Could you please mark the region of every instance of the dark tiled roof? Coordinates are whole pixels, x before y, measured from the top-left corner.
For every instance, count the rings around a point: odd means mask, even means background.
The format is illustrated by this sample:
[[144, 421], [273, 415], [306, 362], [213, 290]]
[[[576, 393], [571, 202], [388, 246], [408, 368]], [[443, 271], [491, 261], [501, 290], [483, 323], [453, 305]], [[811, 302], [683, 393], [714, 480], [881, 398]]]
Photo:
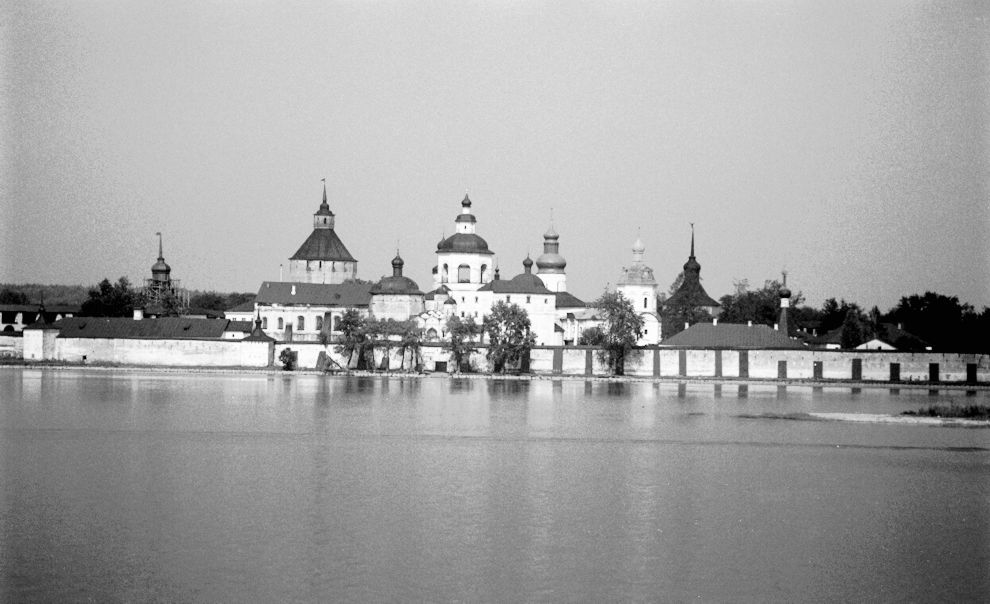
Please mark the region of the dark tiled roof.
[[59, 337], [66, 338], [148, 339], [221, 339], [230, 321], [223, 319], [205, 319], [165, 318], [136, 320], [129, 318], [75, 317], [56, 322], [54, 326], [60, 328]]
[[582, 308], [587, 306], [587, 304], [568, 292], [557, 292], [555, 304], [556, 308]]
[[553, 294], [536, 275], [529, 273], [523, 273], [510, 280], [494, 280], [481, 287], [478, 291], [489, 291], [500, 294]]
[[[259, 304], [266, 305], [276, 304], [285, 305], [300, 305], [354, 307], [367, 307], [370, 302], [370, 291], [373, 286], [369, 284], [321, 284], [282, 282], [266, 282], [262, 283], [255, 301]], [[291, 294], [295, 287], [295, 295]]]
[[680, 287], [673, 295], [664, 302], [664, 306], [697, 307], [717, 307], [721, 305], [707, 294], [697, 277], [692, 279], [690, 274], [686, 274], [685, 278]]
[[315, 229], [290, 260], [351, 261], [356, 261], [344, 245], [333, 229]]
[[247, 332], [251, 332], [254, 326], [254, 321], [248, 321], [230, 320], [226, 331], [232, 332], [235, 331]]
[[799, 349], [804, 347], [799, 341], [792, 340], [781, 332], [764, 325], [720, 324], [700, 323], [691, 326], [687, 329], [662, 341], [660, 345], [669, 346], [700, 348], [778, 349]]
[[[35, 313], [40, 309], [38, 304], [29, 305], [7, 304], [0, 304], [0, 312], [22, 312]], [[76, 305], [46, 305], [45, 310], [46, 314], [62, 314], [69, 313], [78, 314], [80, 311], [80, 306]]]

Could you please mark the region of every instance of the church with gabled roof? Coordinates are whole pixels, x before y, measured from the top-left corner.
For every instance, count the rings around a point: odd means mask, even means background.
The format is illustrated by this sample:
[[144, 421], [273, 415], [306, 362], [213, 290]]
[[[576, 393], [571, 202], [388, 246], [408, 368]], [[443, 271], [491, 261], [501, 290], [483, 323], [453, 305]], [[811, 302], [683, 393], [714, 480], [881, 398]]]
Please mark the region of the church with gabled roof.
[[357, 277], [357, 260], [353, 257], [334, 230], [335, 217], [328, 204], [326, 186], [324, 181], [323, 197], [322, 202], [314, 216], [314, 228], [310, 235], [290, 259], [288, 280], [302, 283], [338, 284]]

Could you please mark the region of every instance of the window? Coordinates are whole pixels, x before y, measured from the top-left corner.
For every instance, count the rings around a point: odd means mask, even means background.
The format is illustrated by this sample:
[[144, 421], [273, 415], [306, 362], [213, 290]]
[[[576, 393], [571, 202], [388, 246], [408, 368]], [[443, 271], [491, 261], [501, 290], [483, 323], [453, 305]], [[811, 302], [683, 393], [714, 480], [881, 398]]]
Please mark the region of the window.
[[323, 330], [323, 326], [324, 318], [321, 316], [317, 316], [316, 319], [316, 329], [317, 331], [321, 331]]
[[506, 303], [511, 303], [511, 296], [507, 295], [506, 298]]
[[483, 284], [485, 281], [485, 274], [487, 270], [487, 265], [483, 264], [480, 269], [480, 280]]
[[448, 265], [444, 264], [442, 268], [441, 281], [443, 283], [447, 283], [449, 279], [449, 272]]
[[298, 316], [297, 319], [297, 323], [296, 330], [299, 331], [303, 331], [305, 328], [305, 320], [303, 316]]
[[334, 316], [333, 321], [333, 330], [336, 331], [340, 331], [341, 316], [337, 315], [339, 316]]
[[284, 322], [282, 317], [279, 317], [277, 321], [277, 328], [281, 331], [284, 327]]
[[648, 299], [646, 298], [644, 298], [643, 301], [643, 307], [644, 309], [647, 308], [647, 303]]
[[530, 296], [526, 296], [526, 302], [527, 304], [531, 302], [531, 298]]
[[261, 319], [262, 323], [262, 329], [267, 329], [268, 327], [268, 321], [267, 317], [265, 317]]
[[465, 264], [461, 264], [458, 268], [458, 283], [470, 283], [470, 269], [469, 265]]
[[438, 336], [437, 337], [437, 332], [435, 328], [430, 328], [427, 332], [426, 336], [428, 340], [436, 340]]

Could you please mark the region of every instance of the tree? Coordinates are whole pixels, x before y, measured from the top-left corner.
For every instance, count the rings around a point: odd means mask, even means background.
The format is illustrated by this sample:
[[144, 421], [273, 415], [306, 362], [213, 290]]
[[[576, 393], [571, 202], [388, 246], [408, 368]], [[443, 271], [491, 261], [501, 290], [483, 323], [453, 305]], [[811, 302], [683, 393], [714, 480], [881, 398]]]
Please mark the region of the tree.
[[849, 309], [842, 327], [841, 338], [840, 342], [843, 349], [852, 349], [866, 341], [866, 333], [859, 312], [854, 309]]
[[449, 318], [446, 325], [449, 338], [443, 347], [449, 350], [456, 372], [460, 372], [463, 366], [470, 362], [470, 356], [477, 348], [474, 339], [480, 331], [472, 316], [463, 319], [455, 315]]
[[927, 292], [923, 295], [903, 296], [899, 302], [886, 316], [889, 321], [902, 324], [905, 330], [921, 338], [930, 344], [934, 350], [950, 352], [985, 352], [990, 344], [990, 334], [987, 329], [987, 309], [980, 316], [971, 305], [959, 302], [958, 297], [942, 295], [934, 292]]
[[127, 316], [132, 313], [135, 304], [140, 304], [141, 296], [131, 289], [129, 280], [125, 277], [120, 277], [117, 282], [112, 284], [106, 277], [96, 288], [91, 288], [88, 293], [89, 297], [81, 306], [80, 316], [100, 316], [110, 317]]
[[421, 348], [422, 338], [422, 331], [413, 320], [402, 322], [402, 331], [398, 345], [401, 353], [400, 369], [404, 369], [405, 358], [408, 353], [411, 357], [411, 365], [413, 369], [419, 366], [419, 356]]
[[487, 356], [492, 363], [494, 372], [505, 373], [507, 368], [516, 366], [529, 352], [535, 342], [535, 336], [531, 331], [531, 323], [526, 311], [516, 304], [509, 304], [503, 301], [499, 301], [491, 307], [490, 313], [485, 316], [483, 323], [483, 329], [489, 338]]
[[619, 292], [604, 292], [594, 305], [599, 310], [603, 320], [602, 329], [604, 336], [601, 353], [603, 361], [607, 363], [614, 375], [623, 375], [625, 359], [630, 353], [635, 345], [642, 330], [643, 324], [632, 303]]
[[279, 360], [283, 365], [284, 370], [291, 371], [296, 367], [298, 357], [298, 353], [290, 348], [284, 348], [279, 355]]
[[0, 292], [0, 304], [4, 304], [25, 305], [29, 304], [29, 298], [22, 292], [10, 289], [5, 287]]
[[216, 292], [208, 292], [198, 293], [190, 297], [189, 303], [191, 308], [222, 311], [228, 308], [227, 303], [227, 298]]
[[366, 320], [354, 309], [348, 309], [342, 315], [338, 326], [341, 336], [336, 347], [336, 351], [348, 359], [348, 366], [355, 353], [358, 355], [358, 369], [364, 368], [364, 354], [368, 339]]
[[579, 338], [578, 343], [579, 345], [588, 346], [600, 346], [604, 344], [605, 340], [605, 334], [601, 327], [596, 325], [583, 330]]

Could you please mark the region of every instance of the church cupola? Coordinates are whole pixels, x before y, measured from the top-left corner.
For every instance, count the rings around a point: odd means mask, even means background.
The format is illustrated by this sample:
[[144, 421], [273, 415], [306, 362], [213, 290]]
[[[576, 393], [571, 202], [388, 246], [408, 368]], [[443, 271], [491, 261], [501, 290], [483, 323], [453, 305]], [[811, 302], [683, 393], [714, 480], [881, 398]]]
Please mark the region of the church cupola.
[[550, 228], [544, 233], [543, 252], [536, 260], [537, 273], [544, 282], [547, 288], [555, 292], [566, 292], [566, 279], [565, 270], [567, 263], [563, 256], [559, 252], [559, 236], [553, 226], [552, 213]]
[[788, 309], [790, 305], [790, 300], [792, 293], [786, 284], [787, 274], [785, 270], [782, 274], [783, 281], [781, 289], [779, 291], [780, 303], [779, 330], [785, 334], [788, 334]]
[[397, 250], [397, 255], [391, 262], [393, 269], [393, 277], [401, 277], [404, 265], [404, 262]]
[[334, 215], [330, 209], [328, 203], [326, 186], [324, 178], [323, 185], [323, 195], [322, 202], [318, 210], [314, 215], [314, 229], [334, 229]]
[[683, 266], [684, 273], [692, 273], [696, 275], [700, 274], [701, 266], [696, 259], [695, 255], [694, 234], [693, 222], [691, 225], [691, 236], [690, 253], [688, 261]]
[[528, 254], [523, 262], [524, 272], [526, 274], [530, 274], [532, 271], [533, 262]]
[[160, 231], [157, 234], [159, 238], [159, 252], [157, 261], [152, 267], [152, 281], [163, 283], [168, 283], [170, 280], [170, 275], [171, 267], [164, 261], [163, 252], [162, 235]]

